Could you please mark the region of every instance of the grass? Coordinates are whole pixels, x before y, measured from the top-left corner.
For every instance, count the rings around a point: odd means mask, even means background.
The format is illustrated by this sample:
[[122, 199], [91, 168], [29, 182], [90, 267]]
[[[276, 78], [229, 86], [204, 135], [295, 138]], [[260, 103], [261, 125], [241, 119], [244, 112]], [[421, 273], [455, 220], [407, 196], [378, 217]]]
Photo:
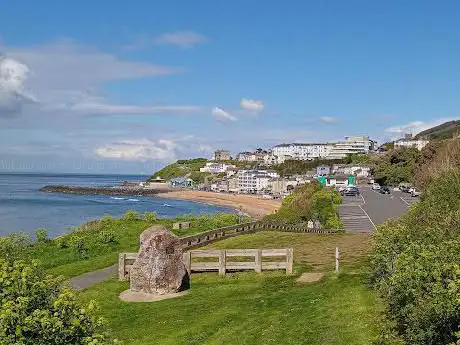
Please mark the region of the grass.
[[304, 266], [308, 271], [325, 271], [332, 270], [335, 265], [335, 248], [338, 247], [340, 252], [340, 266], [346, 269], [350, 269], [361, 268], [363, 259], [367, 254], [369, 243], [369, 236], [362, 234], [337, 234], [331, 235], [300, 233], [273, 232], [270, 231], [235, 237], [220, 241], [203, 248], [204, 249], [219, 249], [236, 248], [240, 249], [253, 248], [294, 248], [294, 260], [295, 264]]
[[[180, 298], [151, 303], [124, 303], [119, 300], [119, 293], [129, 288], [128, 283], [115, 280], [104, 282], [78, 294], [83, 301], [96, 300], [116, 337], [126, 344], [138, 345], [199, 344], [253, 345], [288, 344], [338, 344], [370, 344], [378, 332], [376, 324], [381, 314], [381, 304], [373, 292], [366, 287], [363, 274], [358, 271], [365, 259], [367, 236], [359, 235], [336, 235], [332, 236], [265, 232], [227, 239], [205, 248], [272, 248], [293, 247], [297, 274], [307, 269], [326, 271], [326, 276], [318, 283], [306, 285], [296, 283], [296, 276], [287, 276], [281, 271], [258, 274], [252, 272], [236, 273], [221, 277], [213, 273], [193, 274], [191, 293]], [[337, 246], [343, 248], [343, 273], [336, 275], [330, 271], [334, 261], [333, 250]]]
[[[66, 244], [63, 248], [58, 246], [58, 240], [52, 240], [41, 243], [36, 243], [23, 249], [22, 258], [31, 259], [39, 259], [43, 265], [50, 273], [71, 277], [112, 265], [117, 263], [119, 252], [136, 252], [139, 247], [139, 236], [144, 230], [153, 225], [159, 224], [163, 225], [179, 236], [185, 236], [220, 227], [236, 224], [238, 219], [235, 214], [223, 214], [196, 216], [182, 216], [175, 219], [147, 220], [140, 217], [136, 218], [122, 218], [118, 219], [104, 218], [99, 221], [92, 222], [61, 238]], [[172, 230], [172, 224], [177, 220], [184, 221], [191, 221], [191, 228], [187, 230]], [[115, 239], [108, 241], [102, 236], [107, 233], [113, 235]], [[81, 239], [82, 248], [78, 250], [75, 239]]]

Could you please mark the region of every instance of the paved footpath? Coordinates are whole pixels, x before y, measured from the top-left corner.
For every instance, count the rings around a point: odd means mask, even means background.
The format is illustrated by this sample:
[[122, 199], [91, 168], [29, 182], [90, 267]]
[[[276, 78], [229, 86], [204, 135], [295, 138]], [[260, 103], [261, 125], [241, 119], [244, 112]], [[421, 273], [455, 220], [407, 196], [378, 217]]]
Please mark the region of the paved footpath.
[[70, 283], [71, 287], [75, 290], [82, 290], [87, 288], [98, 283], [105, 281], [112, 278], [117, 276], [118, 270], [118, 265], [116, 264], [109, 267], [101, 269], [78, 276], [70, 279]]

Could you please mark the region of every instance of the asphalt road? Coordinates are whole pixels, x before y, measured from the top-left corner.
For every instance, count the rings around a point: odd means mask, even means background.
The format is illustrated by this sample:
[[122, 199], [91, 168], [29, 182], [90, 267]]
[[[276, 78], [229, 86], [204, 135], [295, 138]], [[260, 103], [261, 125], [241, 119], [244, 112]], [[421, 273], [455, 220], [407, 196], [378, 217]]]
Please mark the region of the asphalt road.
[[395, 191], [391, 190], [391, 194], [380, 194], [366, 186], [361, 188], [361, 194], [365, 202], [362, 207], [374, 224], [378, 225], [383, 223], [390, 218], [395, 218], [400, 216], [407, 210], [409, 206], [414, 200], [409, 198], [407, 193], [403, 193], [399, 191]]

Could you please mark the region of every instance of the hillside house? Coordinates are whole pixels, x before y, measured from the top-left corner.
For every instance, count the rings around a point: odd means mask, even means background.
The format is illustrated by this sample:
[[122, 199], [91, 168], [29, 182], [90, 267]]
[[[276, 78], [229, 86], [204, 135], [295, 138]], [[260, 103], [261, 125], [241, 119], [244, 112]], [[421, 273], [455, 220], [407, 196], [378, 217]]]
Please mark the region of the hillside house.
[[169, 181], [169, 187], [174, 188], [190, 188], [195, 186], [194, 182], [192, 179], [183, 177], [176, 177], [178, 178], [174, 178]]

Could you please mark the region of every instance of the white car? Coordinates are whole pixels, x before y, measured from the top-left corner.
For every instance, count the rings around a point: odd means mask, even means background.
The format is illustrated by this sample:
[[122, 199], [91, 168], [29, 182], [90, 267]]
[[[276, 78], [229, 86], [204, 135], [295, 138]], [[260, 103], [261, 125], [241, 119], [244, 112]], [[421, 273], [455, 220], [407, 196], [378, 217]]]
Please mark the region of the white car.
[[411, 192], [410, 192], [412, 197], [416, 197], [420, 196], [421, 192], [417, 189], [416, 188], [412, 188]]
[[375, 190], [380, 190], [381, 188], [381, 187], [378, 183], [374, 183], [372, 186], [372, 189]]

